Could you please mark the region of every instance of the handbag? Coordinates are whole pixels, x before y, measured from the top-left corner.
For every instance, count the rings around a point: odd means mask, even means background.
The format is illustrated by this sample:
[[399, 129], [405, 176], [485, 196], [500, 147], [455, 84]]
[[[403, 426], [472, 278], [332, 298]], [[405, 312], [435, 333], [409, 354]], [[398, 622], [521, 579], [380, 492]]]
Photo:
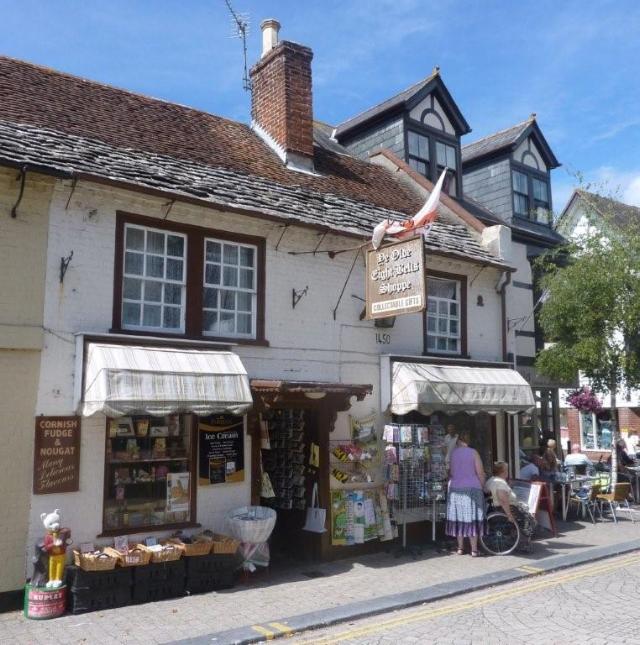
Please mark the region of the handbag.
[[302, 530], [304, 530], [316, 533], [323, 533], [327, 530], [325, 529], [326, 513], [326, 509], [319, 507], [318, 492], [318, 484], [314, 482], [311, 504], [306, 511], [306, 520]]

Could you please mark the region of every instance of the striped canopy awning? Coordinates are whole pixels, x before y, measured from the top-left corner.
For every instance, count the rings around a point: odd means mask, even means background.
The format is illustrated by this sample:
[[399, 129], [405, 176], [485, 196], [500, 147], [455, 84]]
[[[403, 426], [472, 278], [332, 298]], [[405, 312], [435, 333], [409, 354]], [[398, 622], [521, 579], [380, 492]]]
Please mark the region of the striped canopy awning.
[[533, 394], [530, 386], [519, 373], [511, 369], [399, 362], [394, 362], [392, 372], [390, 412], [401, 416], [415, 410], [426, 415], [436, 412], [448, 413], [465, 412], [472, 414], [479, 412], [494, 414], [501, 412], [515, 413], [527, 410], [535, 406]]
[[149, 414], [161, 416], [179, 412], [205, 415], [222, 413], [243, 414], [252, 406], [252, 398], [246, 371], [238, 356], [232, 352], [168, 347], [147, 347], [100, 343], [86, 343], [82, 406], [82, 415], [87, 416], [99, 413], [114, 417], [132, 414]]

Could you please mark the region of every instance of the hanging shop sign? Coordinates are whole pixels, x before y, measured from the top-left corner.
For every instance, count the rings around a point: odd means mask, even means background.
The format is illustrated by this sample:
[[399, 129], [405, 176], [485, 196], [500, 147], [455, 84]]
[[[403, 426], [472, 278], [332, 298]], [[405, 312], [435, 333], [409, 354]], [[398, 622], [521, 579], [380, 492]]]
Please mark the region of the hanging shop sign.
[[70, 416], [48, 417], [42, 416], [36, 418], [35, 429], [35, 436], [33, 494], [44, 494], [74, 492], [79, 490], [80, 434], [80, 416]]
[[243, 417], [228, 415], [214, 415], [209, 417], [200, 417], [199, 422], [199, 484], [204, 485], [241, 482], [245, 479], [244, 466], [244, 426]]
[[426, 305], [425, 286], [424, 247], [422, 236], [386, 245], [376, 250], [367, 250], [366, 261], [366, 319], [376, 319], [423, 311]]

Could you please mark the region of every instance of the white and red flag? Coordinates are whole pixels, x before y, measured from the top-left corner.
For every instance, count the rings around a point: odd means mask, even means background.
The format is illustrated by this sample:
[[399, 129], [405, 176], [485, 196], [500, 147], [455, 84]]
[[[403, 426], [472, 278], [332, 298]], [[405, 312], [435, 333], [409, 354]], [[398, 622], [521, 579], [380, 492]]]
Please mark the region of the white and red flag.
[[374, 249], [378, 248], [386, 235], [402, 239], [409, 235], [415, 234], [421, 230], [424, 236], [428, 231], [428, 227], [437, 217], [437, 209], [440, 202], [440, 196], [444, 180], [448, 169], [446, 167], [440, 176], [424, 206], [411, 218], [401, 222], [389, 220], [385, 220], [379, 223], [374, 229], [372, 239], [372, 244]]

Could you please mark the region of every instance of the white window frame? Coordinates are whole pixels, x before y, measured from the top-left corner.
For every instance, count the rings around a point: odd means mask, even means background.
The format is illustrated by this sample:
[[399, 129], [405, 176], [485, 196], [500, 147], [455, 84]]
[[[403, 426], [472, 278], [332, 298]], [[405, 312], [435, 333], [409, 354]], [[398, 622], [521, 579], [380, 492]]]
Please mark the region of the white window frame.
[[594, 447], [590, 448], [586, 447], [584, 439], [584, 433], [583, 418], [584, 412], [578, 410], [580, 431], [580, 442], [583, 450], [604, 452], [611, 450], [611, 446], [603, 447], [599, 444], [598, 435], [598, 420], [595, 413], [591, 413], [592, 424], [591, 435], [592, 433]]
[[[427, 352], [457, 356], [462, 354], [462, 281], [451, 278], [442, 278], [427, 276], [426, 284], [427, 292], [427, 309], [425, 313], [425, 329]], [[429, 283], [434, 281], [447, 282], [452, 282], [456, 284], [456, 299], [452, 299], [429, 295]], [[449, 322], [453, 320], [457, 320], [457, 333], [453, 334], [449, 331], [445, 334], [439, 332], [438, 327], [438, 322], [442, 317], [439, 311], [441, 302], [446, 303], [448, 312], [445, 319]], [[443, 350], [437, 348], [437, 338], [443, 338], [447, 339], [447, 346], [449, 340], [457, 340], [457, 350]], [[436, 321], [436, 332], [429, 332], [428, 327], [430, 314], [429, 311], [429, 301], [436, 303], [436, 312], [435, 316], [431, 315]], [[451, 316], [450, 311], [450, 304], [454, 302], [457, 306], [457, 316]], [[429, 348], [429, 342], [430, 337], [434, 339], [435, 348]], [[446, 328], [450, 329], [449, 323]]]
[[[205, 236], [203, 247], [203, 274], [202, 278], [203, 288], [203, 296], [202, 317], [203, 327], [202, 332], [203, 336], [226, 338], [257, 339], [258, 292], [257, 288], [258, 282], [258, 249], [256, 245], [211, 237]], [[217, 308], [206, 307], [204, 293], [205, 288], [215, 288], [220, 292], [224, 290], [233, 291], [237, 293], [247, 293], [251, 295], [251, 312], [239, 312], [236, 301], [234, 312], [234, 326], [237, 330], [237, 319], [238, 313], [251, 313], [251, 331], [247, 333], [236, 332], [232, 333], [225, 332], [221, 330], [213, 332], [204, 330], [205, 312], [218, 312], [218, 324], [220, 320], [220, 312], [225, 311], [221, 307], [221, 294], [218, 293]], [[253, 273], [253, 283], [251, 288], [240, 287], [238, 280], [238, 286], [223, 286], [224, 266], [236, 266], [238, 270], [238, 278], [244, 265], [240, 265], [240, 252], [242, 248], [251, 249], [253, 253], [253, 266], [244, 268], [251, 268]], [[220, 244], [221, 248], [221, 255], [219, 264], [206, 259], [208, 242]], [[224, 263], [224, 246], [232, 246], [238, 248], [238, 265]], [[220, 284], [207, 283], [207, 265], [218, 265], [220, 269]]]
[[[125, 222], [124, 226], [122, 246], [122, 292], [120, 306], [122, 328], [128, 330], [159, 332], [178, 335], [185, 333], [186, 303], [186, 289], [188, 246], [188, 238], [185, 234], [169, 230]], [[165, 305], [176, 309], [174, 304], [164, 302], [164, 285], [162, 291], [162, 298], [161, 302], [145, 301], [143, 291], [140, 300], [125, 297], [125, 282], [126, 278], [142, 280], [144, 290], [144, 282], [158, 282], [163, 285], [168, 284], [179, 285], [181, 289], [180, 320], [180, 327], [151, 326], [142, 324], [144, 317], [144, 303], [160, 307], [160, 320], [163, 321]], [[145, 276], [146, 260], [147, 256], [162, 257], [164, 278]], [[126, 273], [126, 252], [135, 253], [143, 256], [143, 271], [142, 275]], [[164, 253], [146, 252], [147, 236], [149, 232], [157, 233], [163, 235], [165, 239]], [[145, 243], [143, 250], [127, 249], [127, 233], [128, 229], [137, 229], [143, 231]], [[135, 325], [125, 322], [124, 307], [126, 303], [140, 304], [141, 308], [141, 325]], [[182, 280], [174, 280], [166, 278], [167, 266], [167, 259], [181, 259], [183, 264]], [[182, 257], [167, 255], [167, 241], [169, 236], [181, 237], [184, 243]]]

